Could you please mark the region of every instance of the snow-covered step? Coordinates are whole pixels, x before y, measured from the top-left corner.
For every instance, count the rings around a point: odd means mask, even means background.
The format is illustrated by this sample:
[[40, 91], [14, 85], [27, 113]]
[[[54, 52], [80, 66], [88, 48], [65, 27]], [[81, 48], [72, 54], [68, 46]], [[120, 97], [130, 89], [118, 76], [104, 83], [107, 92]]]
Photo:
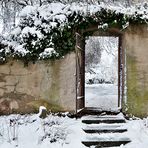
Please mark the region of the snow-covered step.
[[125, 138], [116, 138], [118, 139], [114, 138], [99, 138], [95, 139], [94, 137], [94, 139], [90, 139], [82, 141], [83, 144], [87, 147], [94, 146], [95, 148], [110, 147], [118, 146], [127, 144], [127, 143], [131, 142], [129, 138], [123, 137]]
[[127, 129], [125, 124], [126, 120], [124, 117], [125, 116], [121, 113], [120, 113], [116, 115], [90, 115], [82, 117], [82, 123], [84, 123], [83, 126], [84, 126], [83, 129], [85, 131], [86, 135], [85, 139], [83, 140], [82, 141], [83, 144], [88, 147], [93, 146], [93, 148], [113, 147], [118, 147], [116, 146], [124, 145], [130, 142], [130, 140], [127, 135]]
[[89, 118], [115, 118], [122, 119], [120, 118], [125, 119], [123, 113], [119, 113], [116, 115], [110, 115], [106, 114], [98, 115], [87, 115], [82, 117], [82, 119]]
[[112, 115], [116, 115], [120, 113], [120, 109], [116, 108], [118, 109], [114, 109], [102, 110], [101, 108], [91, 107], [86, 107], [78, 113], [78, 116], [91, 115], [96, 115], [107, 114], [108, 116], [108, 114]]
[[83, 124], [83, 129], [88, 128], [90, 129], [95, 128], [100, 128], [98, 129], [102, 128], [100, 129], [104, 128], [102, 129], [107, 128], [123, 128], [121, 129], [127, 128], [126, 124], [124, 123], [119, 123], [109, 124], [105, 123], [101, 123], [99, 124]]
[[98, 116], [89, 116], [87, 117], [82, 119], [82, 123], [91, 124], [107, 123], [125, 123], [126, 122], [124, 118], [120, 117], [108, 116], [109, 117], [105, 116], [106, 117]]
[[120, 133], [128, 131], [127, 130], [127, 126], [126, 128], [125, 123], [119, 123], [109, 124], [105, 123], [102, 123], [98, 124], [83, 124], [83, 125], [82, 129], [87, 133], [117, 133], [115, 132], [119, 133], [118, 132]]
[[97, 127], [93, 126], [87, 126], [84, 128], [82, 129], [87, 133], [122, 133], [127, 131], [127, 128], [123, 127], [119, 125], [105, 125], [103, 126], [95, 126]]

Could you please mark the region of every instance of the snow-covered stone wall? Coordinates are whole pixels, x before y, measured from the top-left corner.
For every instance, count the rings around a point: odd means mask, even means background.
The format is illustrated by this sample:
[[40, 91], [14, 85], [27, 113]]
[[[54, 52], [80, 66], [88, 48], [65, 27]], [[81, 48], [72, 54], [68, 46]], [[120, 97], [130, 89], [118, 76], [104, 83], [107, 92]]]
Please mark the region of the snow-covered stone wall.
[[0, 65], [0, 114], [6, 114], [15, 112], [24, 113], [29, 113], [34, 111], [38, 111], [38, 107], [41, 105], [46, 106], [48, 110], [57, 111], [74, 111], [75, 109], [75, 82], [75, 55], [76, 54], [72, 53], [67, 55], [63, 58], [59, 60], [50, 61], [52, 60], [44, 61], [39, 61], [34, 64], [29, 62], [28, 66], [24, 66], [24, 64], [22, 61], [10, 60], [7, 63]]

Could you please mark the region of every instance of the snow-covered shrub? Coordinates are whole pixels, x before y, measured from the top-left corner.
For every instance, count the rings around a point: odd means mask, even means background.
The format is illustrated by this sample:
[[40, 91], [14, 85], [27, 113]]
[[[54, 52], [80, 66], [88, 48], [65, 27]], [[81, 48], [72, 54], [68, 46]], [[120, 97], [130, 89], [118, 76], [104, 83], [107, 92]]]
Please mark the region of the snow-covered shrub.
[[48, 115], [47, 118], [43, 119], [39, 118], [38, 115], [39, 114], [33, 115], [21, 115], [17, 114], [19, 115], [1, 116], [0, 119], [1, 119], [0, 126], [0, 147], [3, 142], [6, 143], [10, 143], [12, 146], [17, 147], [21, 147], [23, 146], [26, 139], [27, 139], [27, 142], [31, 140], [29, 139], [34, 139], [34, 141], [30, 141], [37, 144], [35, 145], [39, 145], [45, 142], [46, 141], [48, 141], [48, 143], [61, 143], [59, 144], [65, 143], [66, 137], [67, 139], [68, 132], [66, 124], [66, 121], [70, 119], [67, 117], [60, 117], [53, 115]]
[[1, 120], [0, 127], [0, 140], [5, 140], [9, 143], [13, 143], [15, 146], [16, 147], [18, 146], [18, 142], [19, 128], [19, 124], [18, 120], [20, 119], [19, 116], [13, 116], [15, 117], [6, 118], [6, 116], [4, 120]]
[[46, 116], [48, 117], [44, 119], [40, 119], [40, 127], [39, 127], [43, 134], [39, 136], [39, 140], [38, 143], [42, 143], [45, 139], [47, 139], [51, 142], [50, 143], [56, 142], [60, 142], [61, 143], [65, 141], [68, 133], [65, 126], [63, 126], [63, 122], [64, 118], [61, 117], [60, 119], [58, 116], [50, 115], [48, 116]]

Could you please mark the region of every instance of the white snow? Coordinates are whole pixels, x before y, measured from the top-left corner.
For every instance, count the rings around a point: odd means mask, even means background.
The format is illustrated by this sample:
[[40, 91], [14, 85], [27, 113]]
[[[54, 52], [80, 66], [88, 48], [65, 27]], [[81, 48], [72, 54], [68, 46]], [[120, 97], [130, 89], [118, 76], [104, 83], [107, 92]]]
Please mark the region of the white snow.
[[[74, 118], [72, 119], [66, 116], [67, 117], [60, 117], [53, 115], [48, 115], [48, 117], [44, 119], [40, 119], [35, 115], [11, 115], [7, 116], [0, 116], [0, 147], [3, 148], [17, 148], [15, 147], [22, 148], [66, 148], [87, 148], [80, 141], [89, 138], [102, 138], [114, 139], [115, 137], [122, 138], [126, 137], [130, 138], [132, 142], [128, 144], [125, 146], [119, 146], [122, 148], [147, 148], [148, 142], [148, 126], [147, 121], [148, 123], [148, 118], [146, 118], [142, 120], [140, 119], [126, 121], [128, 122], [124, 124], [114, 124], [113, 126], [117, 128], [119, 127], [125, 129], [123, 128], [128, 128], [128, 131], [124, 133], [120, 134], [121, 133], [111, 134], [113, 133], [107, 134], [93, 134], [95, 135], [90, 134], [90, 136], [86, 135], [82, 129], [86, 127], [87, 126], [80, 121], [83, 119], [76, 119]], [[102, 124], [96, 125], [94, 124], [90, 126], [96, 128], [99, 127], [108, 126], [108, 128], [113, 128], [107, 124], [103, 123]], [[119, 119], [121, 117], [120, 113], [119, 115]]]
[[124, 147], [127, 148], [147, 148], [148, 144], [148, 129], [147, 125], [148, 127], [147, 123], [145, 126], [145, 120], [146, 120], [148, 121], [148, 119], [141, 120], [142, 119], [136, 120], [128, 121], [127, 125], [128, 131], [129, 129], [128, 133], [126, 133], [130, 138], [133, 141], [126, 146]]
[[46, 107], [42, 106], [40, 106], [39, 109], [38, 117], [39, 116], [41, 115], [43, 110], [47, 110]]
[[21, 28], [19, 27], [15, 28], [12, 32], [11, 30], [11, 34], [15, 36], [16, 38], [18, 34], [19, 35], [21, 32]]
[[0, 34], [1, 34], [3, 29], [3, 25], [0, 19]]
[[8, 116], [4, 116], [0, 117], [0, 147], [3, 148], [16, 148], [14, 147], [23, 148], [62, 148], [60, 147], [66, 148], [70, 148], [68, 147], [74, 148], [76, 143], [76, 145], [80, 148], [84, 146], [81, 143], [81, 137], [83, 134], [83, 132], [81, 128], [81, 120], [71, 119], [67, 117], [61, 117], [50, 115], [45, 119], [40, 119], [35, 115], [12, 115]]
[[26, 55], [29, 51], [23, 48], [23, 45], [19, 45], [15, 47], [16, 54], [17, 53], [22, 55], [22, 56]]
[[37, 36], [37, 38], [42, 38], [43, 36], [43, 35], [40, 31], [36, 30], [36, 27], [26, 27], [22, 30], [21, 35], [24, 37], [28, 37], [28, 35], [29, 33], [34, 36]]
[[85, 103], [86, 107], [97, 107], [103, 110], [113, 110], [117, 108], [118, 108], [118, 86], [113, 84], [94, 84], [90, 85], [86, 85], [85, 88]]
[[47, 57], [48, 56], [52, 56], [53, 54], [57, 56], [60, 55], [52, 48], [47, 48], [43, 51], [45, 52], [40, 53], [39, 58], [43, 58], [43, 59]]
[[29, 5], [24, 8], [22, 10], [19, 15], [21, 17], [25, 17], [34, 13], [35, 13], [36, 9], [36, 6], [31, 6]]
[[104, 29], [108, 28], [108, 24], [106, 23], [102, 25], [99, 25], [98, 28], [99, 29], [101, 28]]

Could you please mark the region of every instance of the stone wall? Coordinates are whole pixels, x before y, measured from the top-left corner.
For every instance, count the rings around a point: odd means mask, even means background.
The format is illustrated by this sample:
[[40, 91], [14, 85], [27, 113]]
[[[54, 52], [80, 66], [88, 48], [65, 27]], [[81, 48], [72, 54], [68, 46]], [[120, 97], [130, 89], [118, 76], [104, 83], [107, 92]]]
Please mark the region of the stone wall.
[[134, 26], [134, 25], [127, 28], [124, 34], [123, 42], [124, 46], [124, 49], [126, 49], [126, 55], [127, 63], [126, 61], [127, 71], [127, 103], [127, 113], [137, 116], [142, 117], [148, 116], [148, 26], [146, 25], [138, 25]]
[[17, 113], [17, 112], [22, 113], [28, 113], [32, 112], [37, 111], [39, 106], [42, 105], [46, 106], [49, 110], [56, 111], [75, 111], [75, 90], [76, 92], [75, 85], [75, 54], [71, 53], [66, 56], [62, 59], [53, 61], [39, 61], [34, 64], [30, 62], [28, 66], [24, 66], [24, 62], [13, 60], [8, 61], [6, 64], [0, 65], [0, 114]]
[[[75, 53], [71, 53], [66, 56], [62, 59], [53, 61], [39, 61], [34, 64], [32, 63], [25, 67], [23, 62], [14, 60], [9, 60], [6, 64], [0, 65], [0, 114], [6, 114], [15, 112], [24, 113], [28, 113], [32, 112], [37, 111], [39, 106], [42, 105], [46, 106], [49, 110], [56, 111], [75, 111], [76, 107], [76, 76], [75, 78], [76, 66]], [[126, 52], [126, 67], [127, 71], [126, 76], [127, 93], [126, 95], [127, 99], [123, 106], [125, 111], [130, 114], [140, 117], [144, 117], [148, 116], [148, 25], [132, 25], [126, 29], [123, 33], [123, 38], [122, 42], [123, 48]], [[125, 104], [127, 108], [125, 109]]]

